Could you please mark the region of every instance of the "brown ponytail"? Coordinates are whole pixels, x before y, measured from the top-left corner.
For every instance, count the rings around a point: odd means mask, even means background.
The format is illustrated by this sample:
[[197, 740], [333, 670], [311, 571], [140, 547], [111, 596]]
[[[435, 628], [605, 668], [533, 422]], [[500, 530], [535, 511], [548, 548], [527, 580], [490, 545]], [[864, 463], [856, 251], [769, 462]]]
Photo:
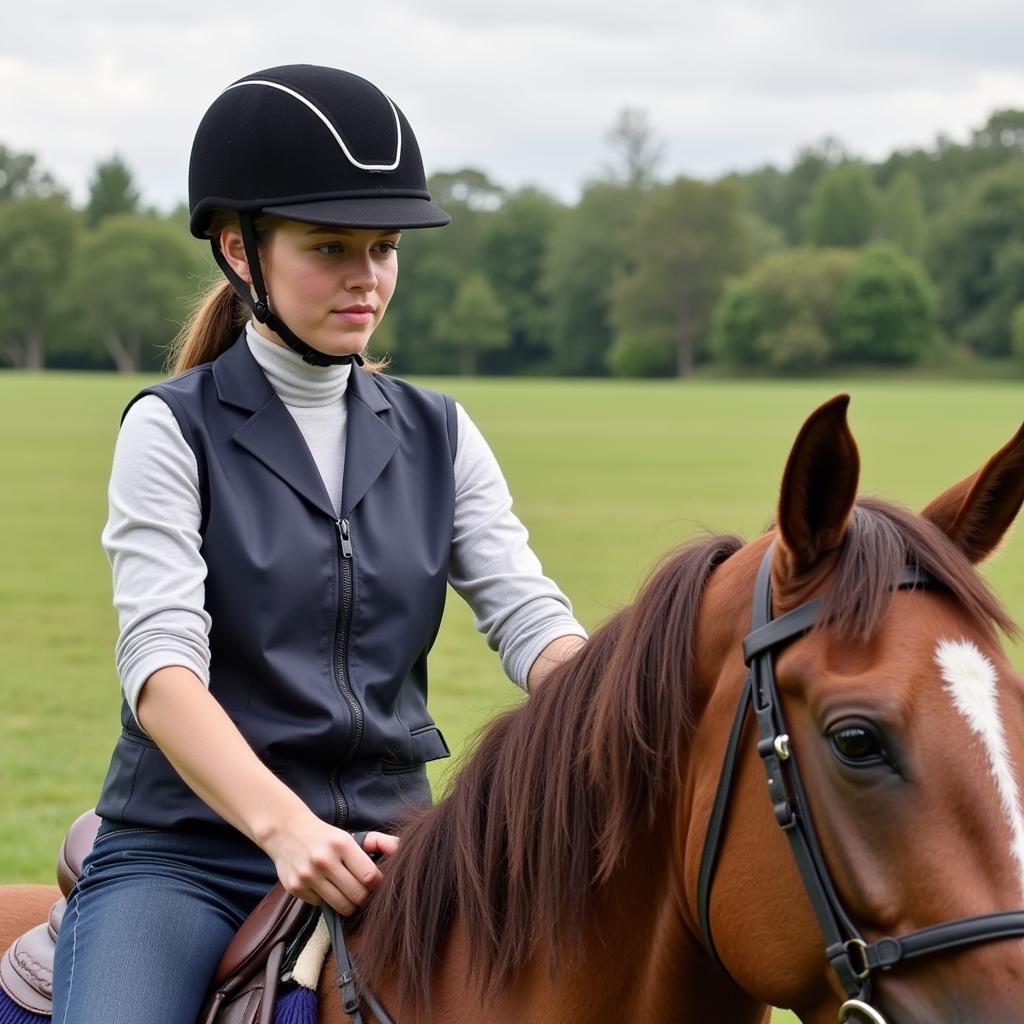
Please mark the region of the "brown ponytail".
[[[187, 321], [169, 347], [165, 367], [169, 374], [176, 375], [203, 363], [213, 361], [234, 342], [252, 314], [227, 280], [220, 280], [207, 293], [198, 299]], [[237, 213], [224, 209], [212, 211], [205, 234], [212, 240], [217, 239], [225, 228], [240, 226]], [[274, 229], [270, 218], [261, 216], [254, 219], [258, 245], [262, 249]]]
[[234, 342], [251, 314], [230, 284], [224, 279], [199, 299], [190, 317], [168, 350], [165, 370], [172, 375], [176, 375], [203, 363], [214, 360]]
[[[165, 370], [172, 375], [177, 375], [203, 363], [212, 361], [229, 348], [252, 315], [250, 310], [228, 281], [222, 280], [198, 300], [188, 319], [168, 349]], [[217, 238], [225, 228], [238, 225], [237, 213], [221, 209], [212, 215], [208, 232], [209, 238]], [[263, 215], [253, 218], [258, 244], [261, 250], [269, 239], [275, 227], [275, 218]], [[376, 361], [364, 356], [364, 371], [376, 373], [388, 366], [388, 359]]]

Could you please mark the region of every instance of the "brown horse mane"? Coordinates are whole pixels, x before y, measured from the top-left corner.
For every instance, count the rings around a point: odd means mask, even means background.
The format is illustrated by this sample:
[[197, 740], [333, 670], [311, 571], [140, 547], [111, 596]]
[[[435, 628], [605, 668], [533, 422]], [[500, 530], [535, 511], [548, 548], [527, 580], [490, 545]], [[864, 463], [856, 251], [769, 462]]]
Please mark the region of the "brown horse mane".
[[[701, 595], [712, 572], [744, 545], [740, 539], [724, 534], [692, 542], [667, 557], [634, 602], [597, 629], [579, 654], [558, 668], [533, 697], [489, 725], [440, 804], [412, 816], [364, 920], [361, 963], [370, 985], [378, 985], [385, 975], [398, 980], [400, 1000], [429, 1006], [430, 977], [457, 911], [471, 952], [470, 970], [488, 994], [508, 982], [544, 942], [554, 968], [565, 949], [578, 947], [590, 894], [610, 876], [639, 825], [651, 826], [657, 809], [680, 775], [685, 741], [693, 727], [694, 635]], [[894, 584], [907, 564], [918, 564], [958, 601], [967, 615], [991, 632], [994, 624], [1011, 634], [1015, 627], [967, 560], [938, 528], [903, 508], [874, 499], [859, 500], [825, 595], [824, 620], [847, 635], [869, 637], [885, 615]]]

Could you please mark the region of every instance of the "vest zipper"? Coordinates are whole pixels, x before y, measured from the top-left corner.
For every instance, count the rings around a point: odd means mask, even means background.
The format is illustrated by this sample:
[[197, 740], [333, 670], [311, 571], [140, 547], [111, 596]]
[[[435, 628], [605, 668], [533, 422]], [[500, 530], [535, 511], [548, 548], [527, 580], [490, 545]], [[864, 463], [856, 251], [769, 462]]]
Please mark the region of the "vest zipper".
[[[348, 519], [340, 519], [335, 522], [339, 545], [340, 597], [336, 628], [334, 657], [336, 682], [340, 693], [349, 706], [352, 726], [349, 742], [343, 760], [348, 762], [358, 749], [363, 734], [363, 711], [350, 685], [347, 666], [347, 654], [353, 602], [353, 552], [350, 534], [350, 525]], [[336, 826], [343, 827], [347, 819], [349, 809], [338, 779], [340, 769], [331, 776], [331, 787], [334, 793], [337, 807]]]

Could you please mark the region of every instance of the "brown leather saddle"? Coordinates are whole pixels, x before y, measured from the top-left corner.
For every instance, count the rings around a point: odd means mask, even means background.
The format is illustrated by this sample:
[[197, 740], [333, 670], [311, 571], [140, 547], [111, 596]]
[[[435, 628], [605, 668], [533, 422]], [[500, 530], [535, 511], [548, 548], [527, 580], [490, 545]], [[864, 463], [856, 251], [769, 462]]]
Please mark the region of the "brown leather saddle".
[[[315, 920], [316, 911], [277, 885], [265, 896], [242, 925], [222, 956], [199, 1020], [200, 1024], [272, 1024], [273, 1002], [287, 952]], [[63, 842], [57, 860], [57, 881], [63, 895], [50, 910], [49, 919], [18, 938], [0, 960], [0, 987], [15, 1004], [28, 1011], [45, 1016], [52, 1015], [52, 983], [55, 942], [66, 907], [66, 899], [81, 874], [83, 861], [92, 847], [101, 819], [90, 810], [76, 819]]]

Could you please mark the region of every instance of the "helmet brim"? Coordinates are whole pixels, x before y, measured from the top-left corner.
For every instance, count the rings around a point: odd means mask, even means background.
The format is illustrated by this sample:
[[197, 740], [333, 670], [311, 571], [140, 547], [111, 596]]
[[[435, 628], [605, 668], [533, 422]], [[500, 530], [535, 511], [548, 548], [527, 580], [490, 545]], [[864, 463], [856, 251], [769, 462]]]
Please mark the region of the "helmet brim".
[[414, 197], [389, 197], [381, 196], [338, 199], [263, 207], [262, 213], [310, 224], [343, 228], [388, 229], [394, 230], [446, 226], [452, 219], [443, 209], [426, 199]]

